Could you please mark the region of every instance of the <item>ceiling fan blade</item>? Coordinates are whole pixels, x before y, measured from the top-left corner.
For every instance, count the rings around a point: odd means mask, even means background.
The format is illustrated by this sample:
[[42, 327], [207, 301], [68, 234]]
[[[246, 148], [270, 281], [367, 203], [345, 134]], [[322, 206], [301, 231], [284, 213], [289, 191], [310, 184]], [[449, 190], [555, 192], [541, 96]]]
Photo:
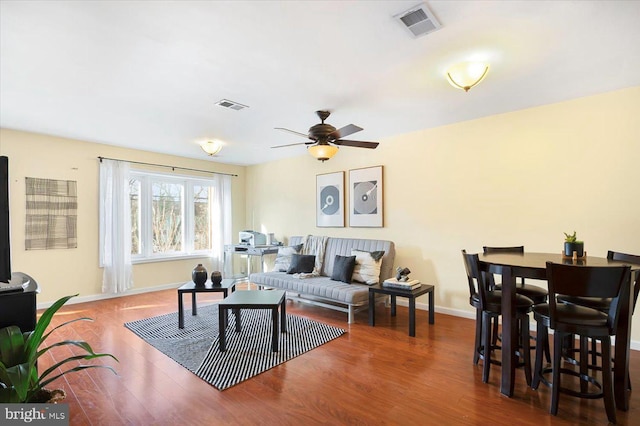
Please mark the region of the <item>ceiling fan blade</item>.
[[338, 140], [332, 141], [333, 144], [343, 146], [347, 146], [365, 148], [374, 149], [380, 144], [377, 142], [360, 141], [350, 140], [343, 140], [342, 139]]
[[298, 145], [310, 145], [316, 143], [312, 141], [310, 142], [303, 142], [290, 144], [274, 146], [270, 147], [271, 148], [277, 148], [293, 146]]
[[341, 138], [352, 134], [364, 130], [356, 125], [350, 124], [348, 125], [336, 130], [330, 134], [329, 135], [329, 139], [339, 139]]
[[297, 135], [305, 138], [309, 138], [310, 137], [306, 134], [288, 129], [284, 128], [274, 128], [274, 129], [283, 131]]

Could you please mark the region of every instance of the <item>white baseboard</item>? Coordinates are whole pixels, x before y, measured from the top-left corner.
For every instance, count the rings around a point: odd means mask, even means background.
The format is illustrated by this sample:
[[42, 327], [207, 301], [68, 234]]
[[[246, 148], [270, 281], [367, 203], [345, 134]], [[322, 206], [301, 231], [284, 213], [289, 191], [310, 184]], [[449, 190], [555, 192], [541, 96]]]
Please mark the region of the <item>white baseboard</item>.
[[[174, 288], [176, 289], [185, 282], [179, 282], [177, 283], [173, 283], [150, 287], [129, 290], [123, 293], [113, 294], [98, 294], [74, 297], [69, 300], [66, 305], [95, 301], [127, 296], [152, 292]], [[37, 309], [45, 309], [51, 306], [54, 302], [37, 303]]]

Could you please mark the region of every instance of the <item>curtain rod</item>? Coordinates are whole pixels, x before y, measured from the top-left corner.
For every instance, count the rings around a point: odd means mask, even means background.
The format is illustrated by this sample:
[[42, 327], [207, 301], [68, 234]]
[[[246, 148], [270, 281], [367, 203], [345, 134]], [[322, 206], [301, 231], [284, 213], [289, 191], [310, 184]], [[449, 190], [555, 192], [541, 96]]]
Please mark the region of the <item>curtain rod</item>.
[[170, 168], [175, 171], [176, 169], [183, 170], [199, 172], [216, 174], [236, 177], [239, 175], [235, 174], [227, 173], [211, 171], [198, 169], [188, 168], [176, 166], [172, 166], [160, 164], [144, 162], [135, 161], [118, 159], [106, 157], [99, 156], [97, 157], [101, 163], [103, 159], [108, 160], [116, 161], [125, 162], [144, 165], [161, 167]]

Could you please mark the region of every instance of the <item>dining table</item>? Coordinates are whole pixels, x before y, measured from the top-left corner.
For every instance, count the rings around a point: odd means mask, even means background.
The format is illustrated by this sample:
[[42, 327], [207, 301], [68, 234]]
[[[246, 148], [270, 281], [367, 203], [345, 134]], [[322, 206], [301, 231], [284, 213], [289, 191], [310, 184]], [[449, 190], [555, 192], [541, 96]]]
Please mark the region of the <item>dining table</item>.
[[[502, 311], [501, 392], [504, 396], [512, 397], [514, 392], [515, 372], [518, 361], [518, 330], [516, 318], [516, 278], [526, 278], [546, 281], [546, 262], [593, 266], [614, 266], [627, 265], [626, 263], [601, 257], [587, 256], [577, 259], [567, 258], [561, 253], [544, 253], [526, 252], [524, 253], [501, 253], [479, 254], [479, 267], [484, 272], [502, 276], [502, 284], [501, 307]], [[631, 265], [631, 285], [628, 292], [621, 296], [621, 310], [615, 338], [614, 389], [615, 400], [617, 409], [628, 411], [630, 393], [628, 380], [629, 359], [631, 328], [631, 319], [633, 311], [633, 285], [639, 281], [640, 273], [640, 265]]]

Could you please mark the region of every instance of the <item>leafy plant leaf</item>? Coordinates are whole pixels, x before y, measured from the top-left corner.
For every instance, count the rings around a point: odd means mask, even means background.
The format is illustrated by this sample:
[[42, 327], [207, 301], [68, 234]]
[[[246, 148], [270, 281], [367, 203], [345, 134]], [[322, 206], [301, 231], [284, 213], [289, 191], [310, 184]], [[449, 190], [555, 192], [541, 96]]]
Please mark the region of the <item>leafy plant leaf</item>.
[[[109, 366], [95, 365], [79, 365], [71, 368], [50, 378], [47, 377], [69, 362], [107, 357], [113, 358], [116, 362], [120, 361], [114, 356], [107, 353], [96, 353], [88, 342], [77, 340], [64, 340], [40, 349], [44, 341], [56, 330], [73, 322], [86, 320], [93, 321], [89, 318], [78, 318], [67, 321], [55, 327], [45, 334], [47, 328], [56, 312], [74, 295], [61, 298], [45, 311], [37, 322], [34, 330], [24, 333], [17, 327], [11, 326], [0, 329], [0, 403], [14, 403], [27, 402], [45, 386], [65, 374], [91, 368], [106, 368], [117, 374], [115, 370]], [[53, 348], [63, 346], [75, 346], [85, 353], [74, 355], [61, 360], [38, 376], [37, 363], [38, 358]]]

